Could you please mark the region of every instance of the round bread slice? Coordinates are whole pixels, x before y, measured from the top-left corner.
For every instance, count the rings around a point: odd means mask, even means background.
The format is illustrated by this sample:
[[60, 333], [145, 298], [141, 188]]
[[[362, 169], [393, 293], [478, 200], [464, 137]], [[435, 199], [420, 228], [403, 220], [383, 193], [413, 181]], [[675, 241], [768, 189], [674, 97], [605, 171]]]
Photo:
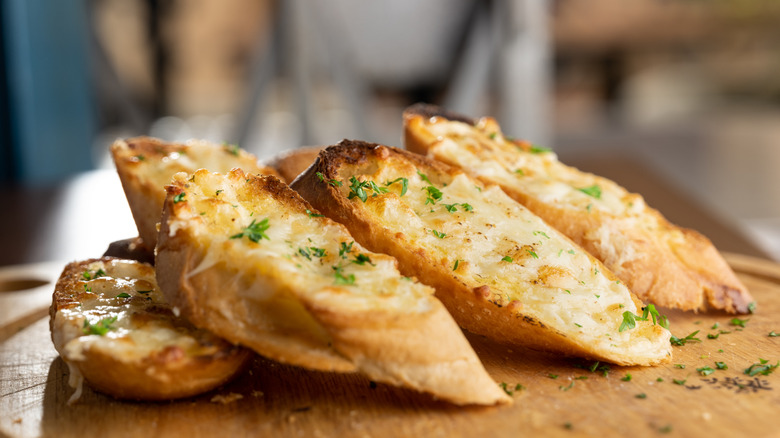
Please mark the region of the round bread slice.
[[192, 396], [212, 389], [226, 382], [239, 372], [252, 356], [250, 351], [231, 344], [207, 331], [196, 328], [175, 314], [172, 308], [165, 301], [156, 283], [154, 268], [150, 265], [134, 261], [105, 257], [72, 263], [66, 266], [56, 285], [50, 310], [50, 328], [54, 346], [70, 369], [69, 384], [77, 389], [70, 401], [74, 401], [80, 397], [83, 379], [97, 391], [122, 399], [151, 400], [165, 400]]
[[186, 143], [172, 143], [149, 137], [138, 137], [122, 140], [117, 140], [111, 147], [112, 156], [141, 238], [145, 246], [151, 250], [155, 248], [159, 222], [165, 197], [164, 186], [170, 183], [172, 177], [175, 173], [184, 172], [190, 173], [202, 167], [217, 172], [226, 172], [235, 167], [242, 168], [245, 172], [255, 174], [276, 174], [275, 170], [269, 167], [259, 165], [256, 157], [235, 145], [214, 143], [198, 140], [191, 140]]
[[311, 369], [331, 371], [359, 371], [378, 381], [414, 389], [457, 404], [492, 404], [512, 401], [489, 376], [458, 326], [428, 287], [400, 274], [392, 257], [367, 251], [352, 239], [346, 228], [322, 216], [280, 180], [271, 176], [248, 175], [236, 168], [224, 176], [201, 169], [191, 175], [177, 174], [168, 189], [158, 241], [156, 265], [158, 281], [168, 300], [195, 324], [274, 360]]

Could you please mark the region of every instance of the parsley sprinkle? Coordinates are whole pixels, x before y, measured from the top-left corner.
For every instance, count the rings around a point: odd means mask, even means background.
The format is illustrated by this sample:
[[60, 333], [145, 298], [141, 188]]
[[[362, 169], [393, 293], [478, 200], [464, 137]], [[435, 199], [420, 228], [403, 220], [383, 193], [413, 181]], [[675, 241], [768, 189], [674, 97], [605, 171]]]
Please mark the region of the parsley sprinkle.
[[460, 260], [458, 259], [456, 259], [452, 270], [455, 271], [458, 269], [459, 264]]
[[102, 319], [95, 324], [90, 324], [86, 318], [83, 323], [82, 332], [87, 335], [97, 335], [102, 336], [114, 329], [111, 325], [117, 321], [117, 317], [113, 316]]
[[715, 362], [716, 368], [720, 370], [726, 370], [728, 369], [728, 365], [724, 362]]
[[592, 186], [576, 189], [583, 193], [596, 199], [600, 199], [602, 193], [601, 188], [597, 185], [592, 185]]
[[116, 296], [116, 298], [127, 298], [131, 297], [131, 295], [127, 293], [123, 292]]
[[391, 181], [385, 182], [385, 186], [389, 186], [396, 183], [400, 181], [402, 184], [402, 188], [400, 196], [404, 196], [406, 193], [408, 189], [408, 179], [404, 177], [400, 177], [396, 179]]
[[745, 323], [746, 323], [750, 320], [748, 319], [743, 319], [745, 320], [738, 318], [733, 318], [730, 322], [731, 325], [738, 326], [744, 328], [745, 328]]
[[438, 230], [431, 229], [432, 232], [437, 238], [442, 239], [446, 237], [446, 233], [440, 232], [436, 231]]
[[714, 369], [708, 366], [704, 366], [706, 367], [697, 368], [696, 370], [703, 376], [707, 376], [711, 374], [715, 371]]
[[513, 172], [521, 176], [524, 176], [525, 174], [523, 170], [524, 169], [517, 169]]
[[632, 375], [628, 373], [622, 378], [620, 379], [623, 381], [627, 381], [625, 382], [631, 381], [632, 377]]
[[552, 151], [550, 148], [542, 147], [534, 145], [531, 145], [529, 152], [536, 154], [541, 153], [551, 152]]
[[350, 274], [346, 276], [343, 273], [343, 268], [340, 266], [332, 266], [333, 271], [334, 269], [335, 283], [333, 284], [340, 285], [355, 285], [355, 278], [354, 274]]
[[364, 265], [366, 263], [371, 264], [369, 265], [375, 266], [371, 261], [370, 257], [364, 254], [358, 254], [352, 262], [353, 263], [360, 265]]
[[539, 258], [537, 254], [532, 250], [526, 250], [530, 256], [531, 255], [533, 258], [537, 259]]
[[522, 384], [518, 383], [514, 386], [514, 390], [513, 388], [512, 390], [506, 382], [502, 382], [498, 385], [504, 390], [504, 392], [511, 396], [515, 392], [522, 390], [524, 387]]
[[421, 189], [427, 191], [428, 195], [425, 204], [434, 204], [442, 198], [442, 192], [435, 187], [430, 185]]
[[230, 239], [235, 239], [240, 238], [245, 236], [257, 244], [262, 238], [269, 240], [271, 239], [264, 232], [270, 227], [268, 217], [259, 222], [256, 222], [256, 219], [253, 219], [249, 226], [245, 228], [239, 233], [230, 236]]
[[[541, 231], [535, 231], [534, 230], [533, 235], [540, 235], [548, 239], [550, 239], [550, 238], [545, 232]], [[560, 253], [559, 254], [560, 256]]]
[[[329, 179], [331, 180], [327, 180], [327, 183], [332, 186], [337, 187], [338, 187], [342, 186], [342, 182], [334, 179]], [[324, 175], [322, 172], [316, 172], [315, 174], [321, 182], [326, 182]]]
[[510, 262], [510, 263], [513, 262], [513, 258], [509, 256], [504, 256], [501, 260], [501, 261]]
[[767, 376], [780, 366], [780, 360], [774, 365], [768, 365], [768, 360], [759, 358], [759, 363], [755, 363], [751, 365], [751, 366], [744, 370], [744, 374], [746, 374], [752, 377], [758, 374]]
[[340, 245], [339, 256], [343, 258], [346, 258], [345, 254], [347, 254], [351, 252], [352, 251], [352, 247], [355, 242], [353, 241], [348, 244], [345, 242], [341, 242]]
[[556, 374], [549, 373], [547, 376], [548, 378], [552, 379], [556, 379], [560, 376]]
[[305, 210], [305, 211], [308, 216], [308, 217], [312, 218], [317, 217], [323, 217], [325, 216], [321, 214], [317, 214], [308, 209]]
[[623, 332], [624, 330], [631, 329], [635, 328], [636, 324], [635, 320], [636, 316], [630, 311], [624, 311], [623, 314], [623, 320], [619, 328], [619, 332]]
[[679, 338], [673, 335], [671, 336], [670, 341], [671, 344], [677, 346], [682, 346], [689, 342], [700, 342], [702, 341], [694, 336], [700, 332], [697, 330], [683, 338]]
[[774, 331], [770, 331], [770, 334], [769, 332], [768, 337], [779, 337], [780, 335], [780, 334], [779, 334]]
[[418, 176], [419, 175], [421, 179], [431, 185], [433, 184], [428, 178], [425, 174], [421, 173], [418, 169], [417, 171]]
[[707, 335], [708, 340], [709, 339], [717, 339], [719, 337], [720, 333], [711, 333]]
[[569, 390], [570, 389], [574, 387], [575, 381], [571, 381], [569, 385], [565, 386], [559, 386], [559, 390], [564, 391], [564, 392]]
[[368, 182], [363, 181], [359, 181], [354, 175], [350, 179], [350, 192], [348, 196], [350, 200], [356, 197], [360, 199], [364, 204], [367, 200], [367, 195], [364, 189], [370, 186]]
[[677, 379], [673, 379], [673, 383], [679, 385], [685, 385], [687, 379], [683, 379], [681, 380]]
[[635, 398], [642, 399], [646, 399], [647, 397], [648, 396], [644, 393], [640, 393], [635, 395]]
[[185, 191], [174, 196], [173, 200], [174, 204], [177, 203], [185, 201], [186, 192], [185, 194]]
[[234, 144], [223, 143], [223, 147], [224, 147], [226, 151], [236, 156], [240, 155], [239, 154], [239, 146]]
[[747, 308], [749, 313], [753, 314], [754, 312], [755, 314], [756, 306], [756, 302], [754, 301], [749, 303]]
[[686, 368], [686, 365], [684, 364], [675, 364], [674, 366], [675, 368], [684, 369]]

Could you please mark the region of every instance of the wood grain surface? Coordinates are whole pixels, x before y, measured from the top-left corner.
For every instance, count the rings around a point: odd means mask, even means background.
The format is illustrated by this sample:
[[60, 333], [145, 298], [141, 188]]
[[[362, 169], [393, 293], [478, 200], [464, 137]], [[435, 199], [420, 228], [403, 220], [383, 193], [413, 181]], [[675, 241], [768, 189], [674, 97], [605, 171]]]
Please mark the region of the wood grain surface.
[[[85, 388], [82, 398], [72, 406], [66, 403], [73, 391], [68, 385], [68, 369], [51, 345], [46, 312], [53, 284], [13, 283], [7, 272], [0, 272], [0, 386], [0, 436], [18, 437], [39, 436], [75, 437], [152, 436], [200, 437], [205, 436], [285, 436], [392, 437], [555, 436], [570, 437], [593, 436], [765, 437], [780, 436], [780, 369], [768, 375], [747, 376], [743, 371], [761, 358], [774, 365], [780, 358], [780, 337], [769, 337], [770, 332], [780, 333], [780, 265], [746, 256], [726, 256], [759, 303], [755, 314], [742, 317], [744, 327], [732, 324], [732, 316], [721, 313], [701, 314], [661, 311], [670, 317], [672, 333], [681, 338], [697, 330], [698, 341], [674, 348], [673, 362], [659, 367], [619, 367], [496, 345], [478, 336], [467, 335], [493, 378], [513, 392], [514, 405], [498, 407], [456, 407], [421, 394], [373, 383], [360, 375], [313, 372], [275, 363], [258, 357], [241, 377], [217, 390], [192, 399], [165, 403], [139, 403], [114, 400]], [[22, 278], [50, 279], [59, 275], [60, 265], [15, 268]], [[708, 366], [716, 370], [705, 377], [696, 369]], [[723, 362], [729, 369], [717, 369], [716, 362]], [[32, 286], [9, 291], [14, 286]]]

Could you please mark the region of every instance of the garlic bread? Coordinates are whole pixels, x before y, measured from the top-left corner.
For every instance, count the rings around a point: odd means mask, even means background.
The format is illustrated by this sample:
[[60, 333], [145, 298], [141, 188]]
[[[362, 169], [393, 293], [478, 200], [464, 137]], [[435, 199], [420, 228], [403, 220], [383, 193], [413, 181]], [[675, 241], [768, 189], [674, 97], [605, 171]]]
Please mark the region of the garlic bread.
[[665, 307], [697, 311], [712, 308], [734, 313], [746, 313], [751, 310], [752, 297], [710, 241], [698, 232], [671, 224], [656, 210], [648, 206], [639, 194], [631, 193], [612, 181], [562, 164], [552, 151], [506, 137], [493, 118], [485, 117], [475, 120], [428, 105], [414, 105], [404, 112], [405, 145], [407, 149], [461, 168], [485, 183], [499, 185], [506, 193], [582, 246], [605, 264], [642, 299]]
[[77, 389], [70, 401], [74, 401], [80, 396], [84, 380], [96, 390], [118, 398], [144, 400], [164, 400], [192, 396], [212, 389], [224, 383], [239, 372], [252, 356], [250, 351], [233, 345], [204, 330], [196, 328], [175, 314], [172, 308], [165, 301], [156, 283], [154, 267], [134, 261], [105, 257], [72, 263], [66, 266], [55, 287], [51, 309], [50, 329], [54, 346], [70, 369], [69, 383]]
[[394, 258], [370, 252], [354, 241], [345, 228], [318, 213], [277, 177], [249, 175], [237, 168], [224, 175], [201, 170], [190, 175], [178, 173], [168, 187], [157, 247], [157, 279], [167, 298], [193, 323], [275, 360], [312, 369], [343, 372], [360, 371], [375, 380], [427, 392], [456, 404], [492, 404], [510, 400], [490, 378], [461, 331], [429, 287], [399, 275]]
[[390, 254], [396, 258], [403, 275], [415, 276], [436, 289], [436, 294], [463, 328], [499, 341], [626, 365], [649, 365], [668, 361], [671, 357], [670, 332], [660, 325], [655, 311], [644, 313], [637, 298], [596, 259], [504, 193], [498, 186], [483, 184], [457, 169], [406, 151], [369, 143], [343, 140], [339, 145], [325, 149], [314, 164], [295, 180], [292, 187], [325, 215], [346, 225], [356, 240], [371, 250]]
[[203, 167], [216, 172], [226, 172], [235, 167], [243, 168], [247, 173], [268, 174], [276, 174], [273, 169], [259, 165], [256, 157], [234, 145], [224, 144], [220, 145], [204, 141], [192, 140], [186, 143], [172, 143], [149, 137], [138, 137], [116, 141], [111, 147], [111, 153], [140, 236], [145, 246], [152, 251], [156, 245], [157, 229], [165, 196], [164, 186], [169, 183], [173, 175], [178, 172], [192, 172]]

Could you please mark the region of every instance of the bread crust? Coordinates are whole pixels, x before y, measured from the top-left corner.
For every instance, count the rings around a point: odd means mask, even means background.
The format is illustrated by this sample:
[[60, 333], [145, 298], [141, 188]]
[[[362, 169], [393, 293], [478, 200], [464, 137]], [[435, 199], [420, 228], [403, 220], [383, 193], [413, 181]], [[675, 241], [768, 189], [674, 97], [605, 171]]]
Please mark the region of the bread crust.
[[240, 167], [249, 173], [268, 174], [277, 174], [272, 168], [259, 165], [255, 156], [232, 145], [222, 145], [201, 141], [192, 140], [186, 143], [167, 142], [153, 137], [135, 137], [114, 142], [110, 149], [114, 162], [140, 236], [145, 247], [153, 251], [155, 246], [165, 193], [164, 186], [170, 182], [172, 176], [179, 171], [192, 172], [200, 168], [208, 168], [213, 171], [226, 172], [234, 167]]
[[[385, 195], [370, 197], [363, 203], [347, 197], [344, 188], [351, 177], [362, 180], [383, 165], [408, 176], [420, 171], [438, 187], [449, 184], [463, 172], [439, 162], [405, 151], [370, 143], [345, 140], [338, 145], [330, 147], [321, 152], [316, 162], [295, 180], [292, 187], [305, 199], [325, 215], [345, 225], [357, 241], [373, 251], [390, 254], [398, 260], [399, 268], [404, 275], [414, 276], [435, 289], [438, 297], [460, 325], [467, 330], [504, 342], [626, 365], [647, 365], [668, 361], [671, 354], [668, 342], [669, 333], [660, 327], [645, 325], [635, 334], [652, 339], [653, 350], [639, 354], [635, 352], [607, 351], [585, 344], [571, 334], [525, 312], [521, 302], [504, 302], [498, 297], [506, 291], [473, 281], [457, 272], [452, 259], [443, 254], [440, 259], [416, 241], [415, 230], [402, 226], [398, 228], [387, 225], [375, 212]], [[594, 258], [587, 255], [588, 264], [602, 270], [611, 281], [617, 280]], [[623, 290], [629, 304], [640, 307], [641, 303], [627, 290]], [[560, 236], [565, 245], [577, 246], [564, 237]], [[342, 185], [329, 184], [328, 181], [341, 181]], [[393, 203], [391, 208], [402, 208]], [[507, 198], [506, 202], [515, 203]]]
[[[248, 175], [236, 168], [225, 176], [199, 171], [190, 176], [179, 173], [168, 187], [157, 251], [158, 280], [166, 295], [190, 321], [275, 360], [312, 369], [343, 372], [360, 371], [374, 380], [423, 391], [456, 404], [492, 404], [512, 401], [489, 377], [457, 325], [427, 287], [401, 278], [391, 257], [365, 251], [342, 226], [322, 216], [300, 196], [275, 177]], [[268, 219], [267, 237], [254, 242], [244, 237], [232, 238], [241, 227], [234, 224], [248, 222], [250, 217], [254, 220]], [[334, 283], [333, 271], [351, 275], [353, 283]], [[338, 245], [349, 244], [349, 252], [342, 254]], [[360, 266], [354, 263], [358, 254], [366, 258]], [[226, 205], [235, 205], [236, 209], [222, 209]], [[319, 256], [312, 256], [309, 251], [318, 251]], [[217, 258], [210, 263], [205, 257]]]
[[[515, 154], [524, 154], [521, 150], [530, 146], [524, 142], [501, 143], [504, 139], [495, 121], [489, 118], [478, 120], [455, 114], [431, 105], [417, 104], [404, 111], [404, 141], [408, 150], [460, 167], [485, 183], [500, 185], [505, 192], [582, 246], [603, 262], [643, 300], [665, 307], [697, 311], [711, 309], [724, 310], [731, 313], [746, 313], [750, 311], [753, 298], [709, 240], [698, 232], [669, 223], [660, 212], [646, 205], [640, 195], [631, 193], [604, 178], [582, 172], [553, 160], [548, 165], [568, 177], [584, 179], [600, 187], [610, 187], [628, 203], [643, 207], [626, 214], [596, 208], [592, 210], [568, 204], [560, 200], [551, 201], [539, 195], [520, 179], [500, 179], [469, 165], [461, 158], [454, 158], [453, 154], [441, 152], [442, 136], [433, 133], [430, 127], [437, 123], [458, 122], [481, 137], [483, 141], [470, 143], [468, 147], [477, 149], [476, 154], [490, 159], [492, 151], [511, 144]], [[463, 146], [454, 135], [450, 141]], [[483, 132], [489, 125], [491, 132]]]
[[320, 151], [325, 147], [321, 146], [312, 146], [297, 148], [282, 152], [265, 162], [266, 165], [276, 171], [284, 182], [290, 184], [296, 177], [310, 166], [315, 161]]
[[[171, 307], [161, 300], [161, 294], [154, 284], [153, 268], [146, 264], [108, 257], [70, 263], [64, 269], [56, 285], [50, 310], [50, 329], [54, 345], [71, 370], [71, 384], [78, 387], [82, 376], [94, 390], [122, 399], [149, 400], [167, 400], [193, 396], [210, 390], [228, 381], [242, 370], [252, 356], [250, 351], [233, 345], [203, 330], [197, 329], [182, 319], [175, 316]], [[105, 334], [92, 333], [86, 321], [98, 328], [103, 318], [118, 317]], [[146, 333], [165, 339], [158, 341], [148, 337]], [[150, 289], [138, 292], [135, 287]], [[127, 297], [117, 297], [122, 292]], [[76, 398], [81, 391], [77, 388]]]

